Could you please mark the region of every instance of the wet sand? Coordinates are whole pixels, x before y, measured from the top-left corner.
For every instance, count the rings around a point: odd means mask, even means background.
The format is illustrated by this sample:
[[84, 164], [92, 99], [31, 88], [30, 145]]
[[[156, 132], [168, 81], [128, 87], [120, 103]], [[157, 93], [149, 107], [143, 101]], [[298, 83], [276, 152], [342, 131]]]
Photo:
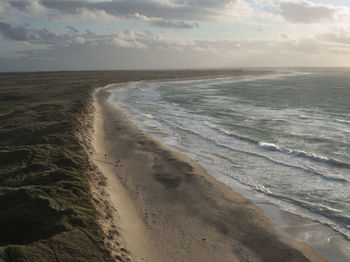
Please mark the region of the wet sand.
[[273, 224], [263, 211], [249, 200], [234, 192], [227, 186], [215, 180], [202, 167], [185, 156], [166, 149], [136, 128], [123, 113], [116, 109], [106, 101], [108, 94], [104, 89], [99, 89], [95, 94], [95, 107], [94, 136], [95, 162], [107, 179], [106, 190], [115, 209], [114, 217], [128, 250], [135, 261], [278, 261], [328, 261], [317, 253], [308, 244], [283, 237], [275, 231]]

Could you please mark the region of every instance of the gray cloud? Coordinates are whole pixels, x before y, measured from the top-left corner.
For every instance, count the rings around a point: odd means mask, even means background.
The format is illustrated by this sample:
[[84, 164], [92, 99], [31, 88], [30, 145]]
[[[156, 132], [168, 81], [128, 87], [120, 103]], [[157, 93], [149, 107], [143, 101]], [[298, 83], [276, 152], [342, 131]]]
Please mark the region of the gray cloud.
[[318, 36], [320, 40], [327, 41], [339, 44], [349, 48], [350, 46], [350, 32], [345, 30], [341, 28], [332, 28], [332, 30], [328, 32]]
[[[116, 33], [102, 34], [98, 35], [90, 31], [80, 32], [75, 28], [71, 26], [67, 26], [67, 32], [59, 32], [50, 30], [45, 28], [41, 29], [37, 29], [26, 26], [14, 26], [0, 21], [0, 33], [4, 38], [16, 41], [23, 41], [34, 45], [45, 46], [41, 49], [23, 51], [20, 55], [29, 56], [35, 53], [37, 57], [44, 57], [59, 50], [69, 52], [77, 46], [82, 50], [87, 50], [93, 48], [97, 48], [103, 50], [114, 50], [112, 52], [119, 50], [131, 49], [155, 54], [160, 52], [180, 53], [182, 54], [195, 52], [209, 54], [225, 54], [224, 56], [237, 52], [269, 53], [270, 55], [276, 53], [276, 49], [280, 52], [307, 53], [337, 52], [341, 49], [346, 53], [350, 51], [350, 41], [349, 32], [342, 30], [333, 30], [326, 34], [308, 38], [304, 37], [299, 40], [292, 39], [283, 34], [276, 39], [270, 41], [264, 40], [199, 40], [168, 38], [159, 36], [149, 32], [137, 32], [129, 30], [120, 31]], [[157, 20], [153, 20], [149, 22], [157, 22]], [[73, 56], [78, 56], [78, 53]]]
[[203, 8], [212, 8], [214, 9], [223, 8], [227, 5], [231, 3], [236, 3], [237, 1], [238, 0], [231, 1], [233, 0], [176, 0], [172, 2], [184, 5], [185, 6], [189, 6]]
[[[282, 65], [307, 65], [311, 61], [315, 61], [315, 65], [324, 63], [331, 64], [343, 59], [343, 64], [347, 64], [350, 56], [350, 37], [347, 31], [334, 31], [327, 34], [293, 38], [293, 33], [289, 37], [283, 33], [289, 28], [284, 28], [282, 32], [271, 33], [270, 38], [256, 39], [260, 35], [254, 34], [240, 40], [209, 40], [215, 37], [208, 33], [208, 40], [197, 40], [186, 34], [179, 34], [177, 38], [173, 32], [167, 37], [164, 31], [158, 36], [149, 32], [138, 32], [127, 30], [116, 32], [108, 31], [98, 32], [85, 31], [87, 23], [77, 29], [69, 25], [62, 29], [56, 30], [20, 25], [18, 23], [25, 20], [30, 21], [37, 19], [35, 25], [40, 21], [82, 21], [86, 20], [99, 21], [110, 20], [114, 21], [123, 20], [136, 21], [143, 24], [165, 28], [184, 29], [197, 28], [200, 21], [210, 21], [226, 15], [235, 16], [234, 8], [251, 7], [248, 2], [236, 0], [114, 0], [91, 0], [87, 1], [77, 0], [0, 0], [0, 36], [4, 37], [0, 58], [0, 70], [51, 70], [88, 69], [167, 68], [223, 66], [251, 66]], [[278, 0], [279, 13], [285, 20], [295, 23], [314, 23], [329, 19], [341, 19], [341, 15], [348, 14], [340, 8], [329, 5], [316, 4], [306, 0]], [[268, 34], [269, 24], [253, 23], [254, 28], [267, 28], [263, 34]], [[227, 37], [240, 37], [227, 33]], [[281, 16], [274, 16], [279, 21]], [[15, 19], [7, 19], [11, 16]], [[214, 32], [211, 28], [208, 32]]]
[[32, 33], [31, 31], [24, 27], [19, 27], [15, 28], [11, 26], [12, 25], [0, 21], [0, 33], [6, 38], [12, 40], [21, 41], [25, 41], [29, 39], [34, 39], [35, 37]]
[[244, 66], [267, 66], [266, 61], [268, 61], [268, 66], [293, 66], [300, 65], [300, 60], [305, 65], [317, 65], [326, 60], [339, 65], [339, 56], [346, 64], [350, 55], [350, 45], [342, 45], [330, 42], [331, 37], [327, 36], [310, 38], [304, 38], [297, 40], [281, 38], [266, 40], [197, 40], [166, 38], [148, 32], [137, 32], [127, 30], [112, 34], [87, 37], [87, 33], [78, 36], [87, 39], [79, 44], [73, 42], [63, 45], [50, 45], [47, 49], [18, 51], [16, 58], [8, 59], [0, 58], [0, 71], [33, 70], [50, 70], [117, 69], [147, 69], [203, 67]]
[[280, 13], [287, 21], [295, 23], [307, 23], [305, 24], [316, 23], [325, 20], [331, 20], [335, 19], [335, 16], [338, 10], [330, 6], [320, 4], [316, 4], [305, 0], [301, 0], [299, 1], [285, 1], [280, 3]]
[[41, 0], [41, 4], [45, 7], [61, 11], [65, 13], [69, 13], [73, 14], [79, 12], [80, 8], [85, 8], [89, 10], [103, 10], [112, 15], [123, 17], [137, 13], [150, 17], [161, 18], [165, 19], [186, 20], [190, 21], [197, 20], [207, 20], [211, 15], [215, 15], [229, 3], [236, 3], [238, 0], [218, 0], [214, 1], [210, 0], [205, 0], [201, 1], [195, 0], [171, 0], [166, 2], [145, 0], [129, 0], [107, 1], [92, 2], [80, 1]]
[[183, 21], [177, 21], [165, 20], [161, 19], [163, 20], [154, 20], [150, 22], [150, 24], [155, 26], [168, 28], [185, 29], [197, 28], [199, 27], [197, 23], [190, 24]]
[[[273, 40], [202, 40], [178, 39], [162, 37], [149, 32], [137, 32], [130, 30], [126, 30], [116, 33], [101, 35], [97, 35], [90, 32], [75, 35], [65, 34], [50, 36], [52, 35], [41, 29], [40, 34], [35, 31], [38, 35], [34, 38], [36, 42], [40, 38], [43, 43], [53, 43], [53, 39], [61, 39], [54, 44], [50, 45], [49, 49], [33, 51], [43, 57], [49, 53], [55, 54], [55, 50], [66, 50], [68, 54], [71, 50], [76, 49], [77, 43], [82, 44], [78, 49], [85, 50], [92, 49], [106, 50], [110, 50], [111, 53], [126, 49], [132, 49], [155, 54], [160, 51], [167, 51], [175, 54], [176, 53], [186, 54], [195, 52], [228, 56], [234, 53], [246, 52], [276, 54], [276, 49], [281, 53], [287, 52], [288, 53], [313, 54], [325, 52], [330, 52], [338, 50], [338, 43], [349, 44], [345, 51], [350, 53], [349, 35], [344, 32], [336, 34], [330, 33], [309, 38], [305, 37], [298, 40], [292, 39], [284, 35]], [[30, 55], [32, 51], [23, 51], [22, 55]], [[337, 44], [330, 45], [330, 41]], [[28, 38], [22, 40], [32, 41]]]
[[89, 17], [91, 20], [94, 16], [96, 20], [105, 18], [106, 19], [118, 18], [145, 21], [145, 19], [138, 19], [141, 17], [149, 19], [148, 24], [156, 26], [183, 29], [195, 28], [199, 25], [187, 22], [201, 21], [207, 21], [222, 16], [227, 6], [236, 4], [238, 0], [180, 0], [159, 1], [153, 0], [125, 0], [99, 1], [95, 2], [78, 0], [40, 0], [42, 1], [35, 0], [29, 1], [16, 0], [6, 2], [13, 8], [19, 11], [29, 14], [45, 16], [50, 19], [65, 19], [74, 17], [77, 19], [81, 18], [85, 19]]
[[175, 21], [159, 18], [150, 18], [146, 16], [136, 13], [133, 18], [144, 23], [155, 26], [167, 28], [184, 29], [189, 29], [198, 27], [198, 24], [196, 23], [187, 23], [183, 21]]
[[75, 34], [79, 33], [79, 32], [75, 27], [71, 26], [66, 26], [66, 27], [69, 31], [70, 33]]
[[[88, 46], [89, 45], [104, 47], [107, 46], [112, 46], [120, 48], [125, 48], [144, 49], [162, 46], [164, 46], [165, 41], [162, 41], [149, 32], [147, 33], [135, 32], [130, 30], [126, 30], [115, 33], [98, 35], [90, 31], [88, 31], [81, 33], [74, 27], [70, 26], [66, 26], [68, 32], [56, 32], [45, 28], [41, 29], [36, 29], [29, 26], [13, 26], [7, 23], [0, 21], [0, 33], [5, 39], [24, 42], [36, 45], [45, 45], [50, 46], [50, 48], [66, 47], [73, 46], [77, 44]], [[188, 26], [185, 24], [181, 24], [180, 22], [177, 24], [158, 25], [178, 28]], [[148, 20], [148, 23], [173, 23], [170, 21], [165, 21], [158, 19]], [[35, 52], [40, 53], [40, 50], [35, 50]]]
[[63, 45], [67, 45], [73, 43], [84, 43], [86, 39], [94, 39], [98, 37], [90, 32], [85, 32], [84, 34], [78, 35], [78, 30], [70, 26], [66, 26], [70, 33], [58, 33], [51, 30], [45, 28], [41, 29], [35, 29], [28, 26], [19, 26], [15, 27], [9, 24], [0, 21], [0, 34], [5, 38], [9, 40], [20, 41], [24, 41], [31, 44], [52, 45], [56, 46]]

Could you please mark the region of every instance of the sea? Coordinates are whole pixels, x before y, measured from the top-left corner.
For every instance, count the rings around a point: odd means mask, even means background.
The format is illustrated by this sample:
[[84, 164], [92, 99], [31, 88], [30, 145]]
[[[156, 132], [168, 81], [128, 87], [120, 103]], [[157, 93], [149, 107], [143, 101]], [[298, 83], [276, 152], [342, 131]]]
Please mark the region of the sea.
[[272, 69], [275, 73], [263, 75], [251, 75], [203, 79], [128, 83], [123, 87], [110, 90], [109, 102], [122, 109], [141, 130], [171, 149], [188, 155], [191, 159], [200, 163], [212, 176], [233, 188], [243, 188], [261, 195], [287, 212], [321, 223], [342, 234], [345, 238], [350, 239], [350, 68], [286, 68], [284, 69]]

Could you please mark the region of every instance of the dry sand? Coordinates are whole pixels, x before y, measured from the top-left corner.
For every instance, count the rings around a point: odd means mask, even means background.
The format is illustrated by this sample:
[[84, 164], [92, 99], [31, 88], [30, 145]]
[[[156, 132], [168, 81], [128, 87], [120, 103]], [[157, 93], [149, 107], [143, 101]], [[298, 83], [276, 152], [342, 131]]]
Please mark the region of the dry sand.
[[94, 137], [93, 144], [95, 151], [93, 160], [107, 179], [105, 189], [114, 208], [114, 219], [125, 242], [126, 247], [135, 261], [158, 261], [162, 262], [181, 261], [266, 261], [270, 262], [305, 261], [314, 261], [320, 262], [328, 261], [313, 250], [312, 246], [283, 237], [275, 231], [274, 226], [264, 212], [249, 200], [234, 192], [230, 188], [211, 177], [202, 167], [185, 156], [166, 149], [136, 128], [122, 113], [107, 102], [108, 93], [102, 88], [95, 92], [95, 104]]

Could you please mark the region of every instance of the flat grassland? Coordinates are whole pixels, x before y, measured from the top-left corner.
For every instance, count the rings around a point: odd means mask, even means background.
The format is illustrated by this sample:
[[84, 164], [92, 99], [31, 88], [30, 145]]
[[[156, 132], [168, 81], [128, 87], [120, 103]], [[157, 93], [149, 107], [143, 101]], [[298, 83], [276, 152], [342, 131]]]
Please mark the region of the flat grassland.
[[[108, 249], [104, 245], [104, 236], [96, 218], [96, 210], [93, 203], [89, 184], [91, 165], [79, 135], [88, 128], [85, 120], [91, 109], [91, 95], [94, 89], [108, 84], [142, 80], [169, 79], [191, 77], [207, 77], [211, 76], [253, 74], [248, 71], [243, 72], [231, 70], [208, 71], [185, 70], [187, 71], [103, 71], [12, 73], [0, 73], [0, 261], [111, 261]], [[255, 74], [262, 74], [267, 72], [255, 72]]]

